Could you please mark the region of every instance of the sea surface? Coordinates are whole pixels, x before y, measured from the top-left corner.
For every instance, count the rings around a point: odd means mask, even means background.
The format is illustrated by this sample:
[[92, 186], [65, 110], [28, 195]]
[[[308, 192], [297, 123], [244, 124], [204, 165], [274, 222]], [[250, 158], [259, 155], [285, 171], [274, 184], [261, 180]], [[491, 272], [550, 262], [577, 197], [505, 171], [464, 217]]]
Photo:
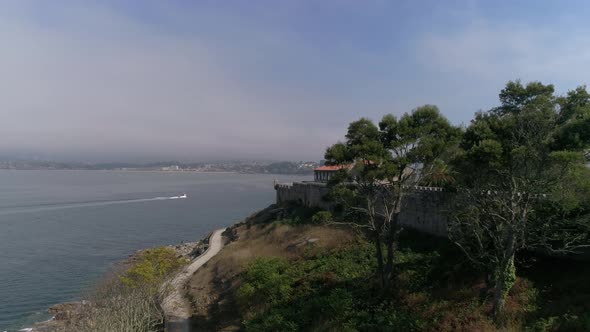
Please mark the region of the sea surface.
[[[282, 182], [301, 180], [307, 177], [221, 173], [101, 171], [17, 171], [1, 170], [0, 175], [0, 331], [15, 331], [36, 322], [48, 319], [47, 308], [53, 304], [79, 299], [84, 290], [92, 286], [114, 263], [123, 259], [138, 249], [201, 239], [211, 231], [234, 223], [274, 202], [273, 180], [277, 178]], [[187, 193], [187, 199], [172, 198]]]

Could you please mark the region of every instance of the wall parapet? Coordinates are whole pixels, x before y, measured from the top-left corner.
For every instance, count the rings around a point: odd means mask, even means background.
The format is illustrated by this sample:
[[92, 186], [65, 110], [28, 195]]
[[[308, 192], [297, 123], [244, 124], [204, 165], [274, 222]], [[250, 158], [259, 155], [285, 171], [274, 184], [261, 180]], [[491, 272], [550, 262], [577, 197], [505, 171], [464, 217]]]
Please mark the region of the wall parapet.
[[[445, 193], [443, 189], [439, 187], [410, 186], [405, 188], [410, 189], [404, 197], [402, 201], [402, 211], [399, 217], [400, 224], [421, 231], [431, 234], [441, 236], [447, 236], [448, 209], [448, 205], [446, 201], [443, 197]], [[331, 210], [335, 207], [333, 203], [325, 200], [325, 196], [329, 193], [329, 189], [325, 183], [313, 182], [295, 182], [291, 183], [275, 183], [277, 205], [288, 202], [294, 202], [307, 207], [315, 207], [327, 210]]]
[[329, 191], [325, 184], [314, 182], [295, 182], [288, 184], [275, 184], [276, 196], [276, 202], [279, 204], [289, 202], [296, 202], [307, 207], [317, 207], [329, 210], [332, 208], [332, 204], [324, 199], [324, 197]]
[[442, 192], [445, 190], [441, 187], [437, 187], [419, 186], [403, 186], [404, 189], [409, 189], [412, 191], [417, 191], [436, 192]]

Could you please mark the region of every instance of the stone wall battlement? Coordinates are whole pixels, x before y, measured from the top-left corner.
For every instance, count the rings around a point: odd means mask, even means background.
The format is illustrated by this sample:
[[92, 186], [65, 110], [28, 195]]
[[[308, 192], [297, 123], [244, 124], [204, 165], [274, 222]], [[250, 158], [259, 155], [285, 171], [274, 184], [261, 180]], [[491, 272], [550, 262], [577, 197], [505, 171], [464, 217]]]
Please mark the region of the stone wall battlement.
[[442, 187], [435, 187], [417, 186], [404, 186], [405, 189], [409, 189], [413, 191], [417, 191], [436, 192], [442, 192], [444, 191]]
[[[446, 194], [440, 187], [429, 187], [413, 186], [405, 195], [402, 201], [402, 211], [400, 214], [400, 224], [421, 231], [431, 234], [441, 236], [447, 236], [448, 208], [448, 204], [446, 198]], [[333, 203], [326, 200], [325, 197], [328, 194], [329, 190], [325, 183], [313, 182], [296, 182], [288, 184], [275, 184], [276, 196], [276, 202], [279, 204], [289, 202], [295, 202], [307, 207], [316, 207], [328, 210], [334, 209]]]

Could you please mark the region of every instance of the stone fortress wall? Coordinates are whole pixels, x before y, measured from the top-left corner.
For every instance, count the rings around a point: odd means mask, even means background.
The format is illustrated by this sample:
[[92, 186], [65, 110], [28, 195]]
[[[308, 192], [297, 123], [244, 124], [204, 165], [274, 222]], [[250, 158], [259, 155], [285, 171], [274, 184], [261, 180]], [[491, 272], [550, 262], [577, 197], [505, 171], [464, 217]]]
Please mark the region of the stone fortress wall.
[[[445, 199], [445, 193], [440, 188], [432, 187], [413, 187], [404, 197], [402, 203], [402, 211], [400, 215], [400, 223], [405, 226], [427, 233], [445, 237], [447, 236], [448, 208], [448, 204]], [[276, 196], [276, 200], [277, 204], [288, 202], [296, 202], [307, 207], [317, 207], [328, 210], [330, 210], [333, 204], [323, 199], [329, 190], [324, 183], [314, 182], [296, 182], [287, 184], [275, 184]]]

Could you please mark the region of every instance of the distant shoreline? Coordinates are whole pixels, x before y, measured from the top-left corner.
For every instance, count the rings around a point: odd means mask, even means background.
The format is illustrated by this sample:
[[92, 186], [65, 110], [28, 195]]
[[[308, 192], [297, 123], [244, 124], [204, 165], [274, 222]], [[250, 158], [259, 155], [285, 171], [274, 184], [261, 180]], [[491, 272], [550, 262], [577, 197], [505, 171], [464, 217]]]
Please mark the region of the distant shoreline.
[[167, 170], [145, 169], [82, 169], [84, 168], [76, 169], [41, 169], [43, 168], [35, 169], [14, 169], [0, 168], [0, 171], [81, 171], [104, 172], [136, 172], [149, 173], [147, 172], [156, 173], [198, 173], [202, 174], [206, 173], [217, 174], [248, 174], [252, 175], [256, 174], [265, 175], [296, 176], [308, 176], [313, 174], [312, 172], [306, 173], [274, 173], [252, 172], [228, 171], [213, 171], [191, 170]]
[[82, 168], [54, 169], [46, 168], [48, 169], [40, 168], [17, 168], [19, 169], [0, 168], [0, 171], [102, 171], [131, 172], [151, 172], [174, 173], [227, 173], [250, 174], [272, 174], [270, 173], [252, 173], [232, 171], [212, 171], [190, 170], [168, 170], [146, 169], [88, 169]]
[[229, 174], [233, 173], [256, 174], [279, 174], [308, 175], [313, 173], [313, 170], [320, 166], [322, 162], [312, 161], [301, 161], [297, 162], [287, 161], [271, 162], [255, 161], [247, 162], [237, 161], [215, 162], [187, 162], [183, 163], [175, 161], [168, 161], [148, 163], [124, 163], [120, 162], [98, 163], [74, 162], [29, 161], [5, 161], [0, 160], [0, 170], [70, 170], [77, 171], [81, 170], [151, 172], [173, 172], [210, 173], [224, 173]]

